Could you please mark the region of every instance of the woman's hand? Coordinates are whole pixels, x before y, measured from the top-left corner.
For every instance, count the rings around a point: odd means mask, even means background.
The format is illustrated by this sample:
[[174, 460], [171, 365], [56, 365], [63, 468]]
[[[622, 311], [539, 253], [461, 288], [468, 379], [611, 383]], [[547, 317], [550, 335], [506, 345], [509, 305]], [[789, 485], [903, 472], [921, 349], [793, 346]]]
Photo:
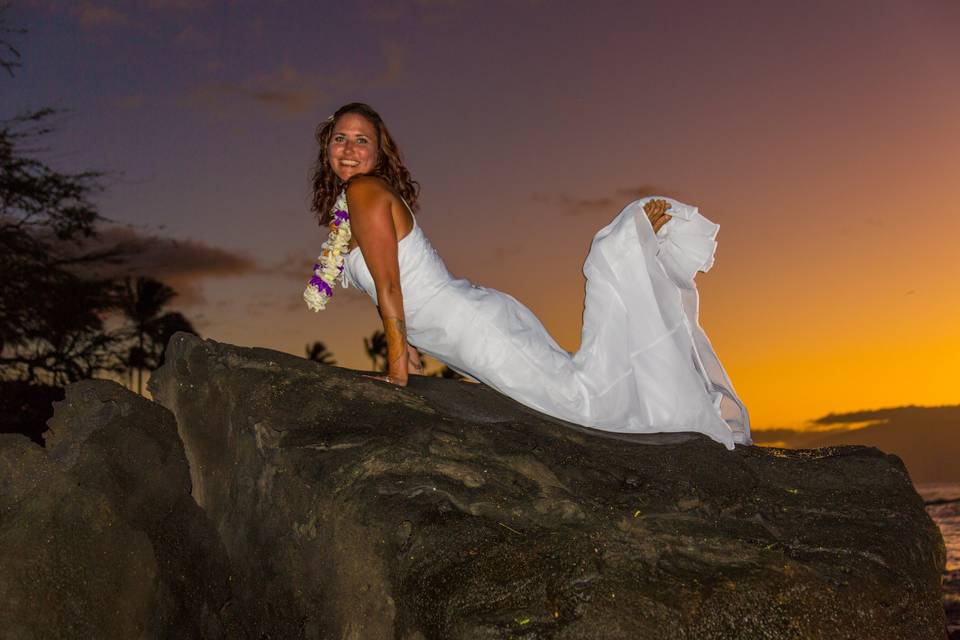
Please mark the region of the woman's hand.
[[386, 375], [376, 376], [366, 375], [362, 376], [370, 379], [388, 383], [400, 387], [407, 387], [407, 380], [405, 379], [401, 380], [393, 377], [388, 374]]
[[408, 343], [407, 348], [408, 372], [409, 374], [418, 375], [423, 375], [423, 363], [419, 351], [413, 346]]
[[403, 371], [401, 367], [390, 367], [395, 370], [386, 375], [378, 376], [364, 376], [372, 379], [390, 383], [402, 387], [408, 386], [408, 375], [423, 375], [423, 366], [419, 351], [411, 345], [407, 344], [406, 361], [407, 359], [407, 370]]
[[670, 208], [670, 204], [666, 200], [660, 199], [655, 199], [647, 202], [644, 206], [644, 210], [653, 228], [654, 233], [657, 233], [672, 217], [665, 212]]

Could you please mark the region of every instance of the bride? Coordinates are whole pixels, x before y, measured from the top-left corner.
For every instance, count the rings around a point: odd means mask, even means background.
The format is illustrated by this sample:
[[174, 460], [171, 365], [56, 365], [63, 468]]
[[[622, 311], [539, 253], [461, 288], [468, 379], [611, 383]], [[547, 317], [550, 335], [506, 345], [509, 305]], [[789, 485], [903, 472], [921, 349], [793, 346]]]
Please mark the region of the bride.
[[388, 372], [380, 380], [405, 387], [409, 374], [423, 372], [417, 349], [540, 412], [588, 427], [626, 433], [698, 431], [729, 447], [750, 443], [749, 416], [698, 322], [698, 297], [693, 275], [712, 266], [717, 226], [699, 214], [697, 209], [668, 198], [647, 198], [628, 204], [611, 223], [596, 233], [584, 266], [586, 293], [580, 350], [572, 355], [559, 346], [531, 311], [507, 294], [452, 277], [415, 219], [419, 186], [402, 163], [400, 152], [379, 115], [369, 105], [353, 103], [343, 106], [317, 128], [319, 151], [313, 171], [313, 210], [331, 230], [304, 296], [311, 309], [323, 309], [337, 281], [366, 292], [378, 307], [388, 345]]

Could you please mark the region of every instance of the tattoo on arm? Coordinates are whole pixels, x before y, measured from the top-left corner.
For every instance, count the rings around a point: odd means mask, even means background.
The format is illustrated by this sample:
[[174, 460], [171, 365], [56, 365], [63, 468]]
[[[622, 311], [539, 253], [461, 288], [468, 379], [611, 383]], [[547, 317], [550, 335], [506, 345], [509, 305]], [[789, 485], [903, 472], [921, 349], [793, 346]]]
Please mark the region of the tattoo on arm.
[[402, 318], [388, 316], [382, 318], [388, 345], [388, 367], [394, 365], [407, 356], [407, 348], [405, 320]]

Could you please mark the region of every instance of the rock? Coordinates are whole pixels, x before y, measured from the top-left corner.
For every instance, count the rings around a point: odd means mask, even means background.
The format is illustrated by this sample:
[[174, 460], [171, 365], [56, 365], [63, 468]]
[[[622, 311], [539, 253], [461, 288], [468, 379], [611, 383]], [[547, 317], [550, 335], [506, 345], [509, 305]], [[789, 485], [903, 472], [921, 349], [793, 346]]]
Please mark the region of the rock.
[[5, 488], [0, 495], [0, 592], [0, 627], [5, 638], [45, 638], [78, 637], [142, 638], [150, 616], [150, 606], [156, 595], [156, 580], [159, 570], [147, 536], [124, 523], [106, 497], [96, 491], [76, 491], [75, 481], [45, 455], [44, 450], [21, 435], [1, 435], [0, 440], [0, 483]]
[[52, 404], [63, 400], [64, 396], [62, 387], [35, 384], [14, 380], [0, 380], [0, 433], [18, 433], [26, 435], [39, 444], [44, 444], [42, 435], [46, 430], [46, 422], [52, 415]]
[[194, 638], [239, 637], [243, 614], [231, 610], [231, 573], [225, 552], [211, 524], [192, 499], [188, 467], [171, 413], [112, 382], [100, 380], [70, 384], [49, 423], [46, 450], [19, 436], [0, 436], [0, 578], [0, 626], [4, 638]]
[[235, 596], [240, 603], [269, 603], [247, 620], [250, 637], [447, 639], [512, 638], [593, 639], [720, 638], [944, 638], [944, 618], [938, 585], [945, 558], [942, 540], [899, 459], [869, 448], [852, 446], [802, 451], [740, 447], [732, 452], [700, 435], [621, 436], [578, 427], [539, 415], [477, 384], [418, 378], [401, 390], [345, 370], [262, 349], [243, 349], [177, 333], [166, 350], [167, 364], [150, 379], [154, 398], [174, 413], [189, 460], [194, 497], [214, 524], [236, 577]]

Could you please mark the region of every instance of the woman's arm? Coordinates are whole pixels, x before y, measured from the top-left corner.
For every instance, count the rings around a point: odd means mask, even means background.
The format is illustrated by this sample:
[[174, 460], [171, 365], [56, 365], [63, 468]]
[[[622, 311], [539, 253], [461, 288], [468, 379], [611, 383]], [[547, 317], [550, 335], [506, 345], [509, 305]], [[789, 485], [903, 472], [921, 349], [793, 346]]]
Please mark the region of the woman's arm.
[[387, 341], [388, 369], [386, 380], [399, 386], [406, 386], [408, 378], [408, 350], [403, 303], [399, 272], [397, 234], [391, 210], [391, 194], [377, 178], [361, 177], [354, 180], [347, 189], [347, 197], [351, 229], [374, 281], [379, 309]]

